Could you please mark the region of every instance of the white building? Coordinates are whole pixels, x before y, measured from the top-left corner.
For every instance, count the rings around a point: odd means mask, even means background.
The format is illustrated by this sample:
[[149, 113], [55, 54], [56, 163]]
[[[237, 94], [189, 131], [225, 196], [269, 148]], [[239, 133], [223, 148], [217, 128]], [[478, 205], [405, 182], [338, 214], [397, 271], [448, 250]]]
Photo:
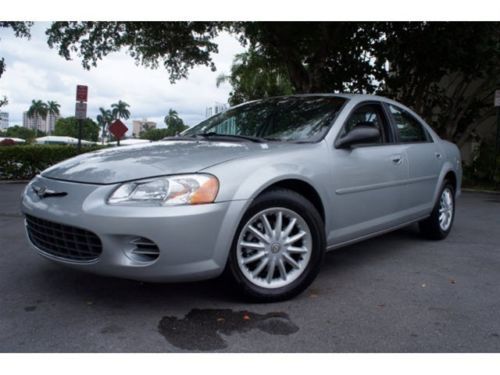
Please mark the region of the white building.
[[146, 120], [148, 119], [143, 119], [142, 121], [138, 120], [134, 120], [133, 123], [133, 134], [135, 137], [139, 137], [140, 133], [147, 130], [154, 129], [156, 128], [157, 124], [158, 123], [151, 121]]
[[228, 105], [223, 103], [219, 103], [217, 102], [213, 105], [215, 106], [208, 107], [206, 108], [206, 112], [205, 114], [207, 118], [217, 114], [223, 112], [228, 109]]
[[9, 113], [7, 112], [0, 112], [0, 130], [4, 130], [8, 128], [9, 124]]
[[38, 128], [38, 130], [42, 131], [48, 134], [52, 133], [54, 130], [56, 121], [61, 117], [57, 115], [48, 114], [46, 118], [40, 118], [32, 117], [28, 116], [28, 112], [26, 110], [23, 114], [23, 126], [30, 129], [34, 129]]

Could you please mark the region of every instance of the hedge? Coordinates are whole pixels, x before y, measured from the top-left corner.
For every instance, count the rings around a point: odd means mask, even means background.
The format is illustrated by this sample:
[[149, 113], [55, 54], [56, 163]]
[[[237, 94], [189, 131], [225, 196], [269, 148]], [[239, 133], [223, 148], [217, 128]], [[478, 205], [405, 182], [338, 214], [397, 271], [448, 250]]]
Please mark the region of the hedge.
[[96, 150], [102, 148], [102, 146], [84, 146], [80, 153], [75, 146], [67, 145], [17, 145], [13, 146], [0, 146], [0, 180], [23, 180], [32, 178], [45, 169], [59, 162], [77, 155], [83, 153]]

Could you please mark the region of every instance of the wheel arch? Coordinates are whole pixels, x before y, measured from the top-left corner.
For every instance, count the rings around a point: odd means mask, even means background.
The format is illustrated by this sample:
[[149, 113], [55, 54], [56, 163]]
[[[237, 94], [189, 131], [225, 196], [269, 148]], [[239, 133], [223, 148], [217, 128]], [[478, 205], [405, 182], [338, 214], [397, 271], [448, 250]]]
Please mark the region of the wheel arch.
[[305, 198], [310, 201], [317, 210], [325, 224], [326, 216], [325, 207], [322, 199], [318, 191], [309, 183], [303, 180], [296, 178], [284, 178], [286, 179], [279, 180], [272, 183], [259, 191], [257, 195], [253, 199], [270, 190], [275, 188], [279, 188], [288, 189], [296, 192], [301, 195]]

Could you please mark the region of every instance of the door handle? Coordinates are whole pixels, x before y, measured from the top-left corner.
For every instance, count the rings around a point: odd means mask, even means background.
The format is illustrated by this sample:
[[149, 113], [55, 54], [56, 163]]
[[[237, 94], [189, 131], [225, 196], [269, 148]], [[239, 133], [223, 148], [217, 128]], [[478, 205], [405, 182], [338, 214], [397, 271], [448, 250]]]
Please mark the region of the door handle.
[[393, 163], [399, 165], [397, 164], [401, 164], [403, 159], [402, 160], [402, 155], [393, 155], [392, 154], [391, 159]]

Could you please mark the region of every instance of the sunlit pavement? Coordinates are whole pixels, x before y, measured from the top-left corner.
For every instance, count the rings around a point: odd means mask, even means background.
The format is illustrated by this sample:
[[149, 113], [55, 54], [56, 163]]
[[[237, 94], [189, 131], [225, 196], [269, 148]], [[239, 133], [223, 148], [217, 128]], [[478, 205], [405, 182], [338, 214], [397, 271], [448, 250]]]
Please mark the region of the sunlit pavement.
[[221, 280], [184, 284], [152, 284], [102, 277], [74, 271], [49, 263], [30, 250], [24, 236], [23, 219], [19, 211], [19, 197], [25, 185], [0, 183], [0, 352], [166, 352], [175, 351], [326, 352], [500, 352], [500, 195], [464, 193], [458, 202], [458, 213], [452, 233], [444, 242], [433, 242], [419, 238], [416, 225], [330, 253], [318, 278], [308, 290], [293, 300], [272, 304], [247, 304]]

